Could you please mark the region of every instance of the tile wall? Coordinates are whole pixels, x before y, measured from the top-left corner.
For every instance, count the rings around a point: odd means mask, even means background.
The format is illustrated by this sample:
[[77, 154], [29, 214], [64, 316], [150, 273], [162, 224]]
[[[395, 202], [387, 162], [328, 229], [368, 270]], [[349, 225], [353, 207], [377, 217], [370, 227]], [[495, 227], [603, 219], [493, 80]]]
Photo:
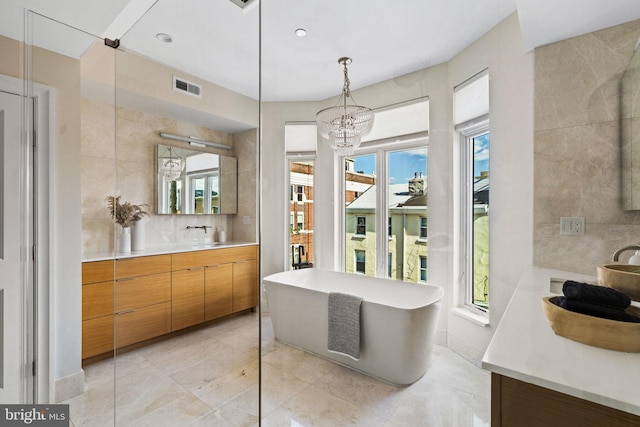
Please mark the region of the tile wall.
[[[535, 50], [534, 189], [534, 265], [596, 275], [596, 265], [609, 261], [613, 252], [622, 246], [640, 241], [640, 211], [626, 211], [622, 210], [620, 120], [620, 78], [630, 62], [635, 44], [640, 36], [640, 20], [541, 47]], [[585, 217], [585, 235], [571, 236], [560, 235], [560, 217]]]

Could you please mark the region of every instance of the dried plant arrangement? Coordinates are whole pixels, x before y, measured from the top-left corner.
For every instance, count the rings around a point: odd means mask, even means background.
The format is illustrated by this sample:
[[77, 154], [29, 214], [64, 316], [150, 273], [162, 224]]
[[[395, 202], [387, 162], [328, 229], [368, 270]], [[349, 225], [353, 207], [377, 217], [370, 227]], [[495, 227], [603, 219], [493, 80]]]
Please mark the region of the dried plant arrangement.
[[120, 196], [108, 196], [104, 199], [107, 201], [107, 206], [113, 220], [124, 228], [133, 225], [138, 221], [142, 219], [143, 216], [149, 214], [142, 208], [149, 206], [148, 204], [134, 205], [128, 202], [120, 203]]

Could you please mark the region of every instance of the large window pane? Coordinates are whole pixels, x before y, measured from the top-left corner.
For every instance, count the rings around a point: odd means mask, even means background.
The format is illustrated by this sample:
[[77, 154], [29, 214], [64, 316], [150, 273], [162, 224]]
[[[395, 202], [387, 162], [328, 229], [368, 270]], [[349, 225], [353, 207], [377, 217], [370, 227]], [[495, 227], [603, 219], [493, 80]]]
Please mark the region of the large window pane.
[[483, 308], [489, 308], [489, 158], [490, 136], [488, 132], [469, 139], [472, 141], [473, 155], [473, 199], [472, 203], [473, 209], [472, 227], [473, 249], [473, 283], [471, 300], [473, 304]]
[[[427, 211], [426, 207], [427, 151], [426, 144], [418, 148], [410, 148], [391, 151], [392, 144], [378, 149], [373, 153], [345, 159], [345, 234], [345, 272], [357, 272], [372, 276], [385, 277], [418, 283], [426, 280], [426, 267], [421, 265], [421, 256], [426, 260], [427, 254]], [[378, 179], [376, 168], [380, 168], [384, 171], [382, 180]]]
[[289, 255], [291, 268], [295, 269], [312, 267], [314, 258], [313, 239], [314, 226], [313, 221], [313, 204], [314, 202], [313, 189], [314, 163], [313, 159], [308, 161], [290, 161], [290, 233], [289, 237], [290, 245], [290, 250]]
[[345, 200], [346, 204], [345, 217], [345, 271], [349, 273], [357, 272], [371, 276], [376, 276], [376, 232], [375, 228], [376, 220], [376, 154], [357, 156], [345, 159]]
[[411, 282], [426, 282], [426, 264], [422, 267], [422, 257], [426, 263], [427, 251], [427, 147], [388, 152], [387, 161], [388, 178], [387, 183], [387, 199], [388, 213], [390, 220], [390, 236], [388, 240], [388, 252], [394, 255], [395, 263], [392, 267], [390, 278]]

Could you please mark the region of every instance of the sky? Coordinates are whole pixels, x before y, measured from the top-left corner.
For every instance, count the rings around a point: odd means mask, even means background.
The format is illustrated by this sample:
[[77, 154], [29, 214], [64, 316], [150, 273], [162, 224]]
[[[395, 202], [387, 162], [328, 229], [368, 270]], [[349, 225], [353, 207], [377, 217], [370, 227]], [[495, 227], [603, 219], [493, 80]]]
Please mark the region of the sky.
[[[389, 153], [389, 181], [391, 184], [406, 183], [409, 179], [414, 177], [414, 173], [418, 173], [422, 172], [425, 177], [427, 176], [427, 147], [417, 149], [398, 151]], [[479, 176], [481, 171], [489, 171], [489, 158], [490, 136], [488, 133], [474, 138], [474, 176]], [[355, 160], [354, 167], [355, 171], [361, 171], [366, 174], [376, 174], [375, 154], [351, 157]]]
[[[389, 153], [389, 179], [391, 184], [406, 183], [409, 179], [414, 177], [414, 173], [418, 173], [422, 172], [425, 177], [427, 176], [427, 147], [418, 149], [393, 152]], [[363, 156], [353, 157], [355, 161], [354, 167], [355, 171], [361, 171], [367, 174], [376, 173], [375, 155], [373, 154]]]

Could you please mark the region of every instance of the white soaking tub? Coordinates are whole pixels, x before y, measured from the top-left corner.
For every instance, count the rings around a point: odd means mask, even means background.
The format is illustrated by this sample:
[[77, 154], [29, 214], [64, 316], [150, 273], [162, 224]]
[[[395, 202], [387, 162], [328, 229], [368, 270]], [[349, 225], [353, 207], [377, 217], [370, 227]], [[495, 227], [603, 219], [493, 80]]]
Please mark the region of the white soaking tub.
[[[438, 286], [397, 281], [316, 269], [300, 269], [270, 275], [263, 280], [276, 339], [395, 385], [409, 385], [422, 377], [430, 365], [443, 290]], [[356, 361], [345, 355], [328, 352], [328, 296], [331, 291], [362, 297], [361, 313], [360, 358]]]

